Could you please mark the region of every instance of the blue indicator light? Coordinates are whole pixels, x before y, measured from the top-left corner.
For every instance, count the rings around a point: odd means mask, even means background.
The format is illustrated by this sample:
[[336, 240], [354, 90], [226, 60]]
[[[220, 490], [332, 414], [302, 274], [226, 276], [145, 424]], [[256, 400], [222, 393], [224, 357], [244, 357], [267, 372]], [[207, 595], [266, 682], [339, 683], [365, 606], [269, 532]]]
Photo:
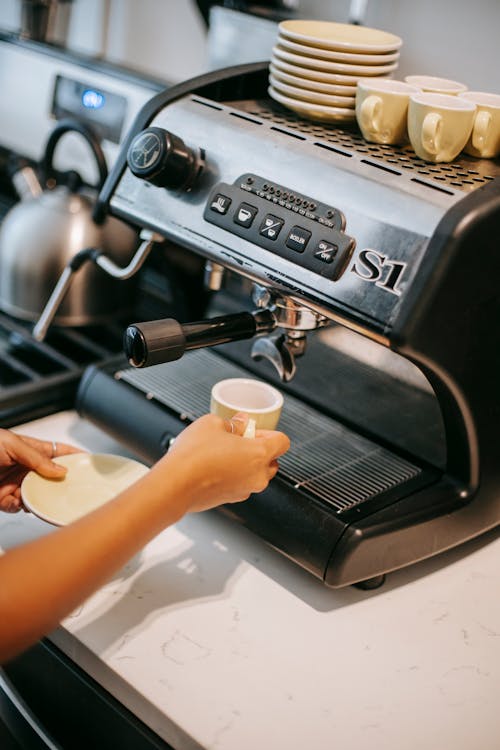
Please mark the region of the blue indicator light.
[[92, 109], [100, 109], [104, 105], [105, 101], [104, 95], [95, 90], [91, 89], [86, 89], [82, 95], [82, 103], [85, 108]]

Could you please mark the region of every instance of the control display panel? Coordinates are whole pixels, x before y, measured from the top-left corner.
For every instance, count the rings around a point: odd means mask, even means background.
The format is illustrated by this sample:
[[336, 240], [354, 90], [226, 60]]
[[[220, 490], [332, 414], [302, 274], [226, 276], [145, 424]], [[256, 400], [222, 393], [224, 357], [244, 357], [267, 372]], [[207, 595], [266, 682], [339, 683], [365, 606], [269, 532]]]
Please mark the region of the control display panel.
[[346, 267], [355, 246], [355, 240], [344, 233], [345, 217], [338, 209], [318, 202], [310, 197], [251, 173], [247, 173], [238, 178], [233, 184], [219, 183], [211, 192], [204, 213], [205, 220], [316, 273], [331, 280], [338, 279]]
[[123, 96], [61, 75], [57, 75], [55, 83], [52, 105], [52, 114], [58, 119], [66, 117], [74, 117], [90, 126], [103, 138], [115, 143], [119, 143], [127, 110], [127, 99]]

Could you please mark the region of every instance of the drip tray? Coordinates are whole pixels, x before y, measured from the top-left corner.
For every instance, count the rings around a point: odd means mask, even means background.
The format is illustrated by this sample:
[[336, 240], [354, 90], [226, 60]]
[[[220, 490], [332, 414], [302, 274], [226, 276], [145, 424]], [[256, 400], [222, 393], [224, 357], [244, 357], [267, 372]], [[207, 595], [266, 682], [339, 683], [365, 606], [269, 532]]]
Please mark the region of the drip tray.
[[[279, 427], [290, 437], [291, 447], [288, 453], [280, 459], [280, 475], [290, 483], [332, 507], [338, 513], [345, 511], [391, 490], [422, 474], [422, 469], [378, 444], [365, 438], [296, 398], [284, 393], [285, 400]], [[115, 377], [144, 393], [147, 399], [159, 402], [184, 420], [192, 421], [209, 410], [211, 388], [218, 380], [235, 377], [253, 377], [248, 371], [229, 362], [211, 351], [201, 350], [186, 354], [181, 360], [144, 369], [125, 369], [116, 373]]]

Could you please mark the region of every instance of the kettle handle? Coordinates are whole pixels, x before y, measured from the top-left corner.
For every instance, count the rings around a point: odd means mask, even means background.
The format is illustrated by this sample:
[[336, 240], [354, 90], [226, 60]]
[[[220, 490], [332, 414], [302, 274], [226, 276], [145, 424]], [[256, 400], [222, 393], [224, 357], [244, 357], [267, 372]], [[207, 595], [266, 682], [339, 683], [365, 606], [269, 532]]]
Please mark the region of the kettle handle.
[[91, 149], [97, 165], [99, 173], [99, 183], [97, 187], [99, 191], [102, 187], [108, 175], [106, 159], [99, 141], [93, 131], [82, 123], [76, 120], [69, 119], [65, 119], [60, 121], [52, 131], [47, 141], [44, 156], [41, 162], [42, 173], [46, 181], [53, 172], [53, 157], [56, 146], [63, 135], [68, 132], [78, 132], [84, 137]]

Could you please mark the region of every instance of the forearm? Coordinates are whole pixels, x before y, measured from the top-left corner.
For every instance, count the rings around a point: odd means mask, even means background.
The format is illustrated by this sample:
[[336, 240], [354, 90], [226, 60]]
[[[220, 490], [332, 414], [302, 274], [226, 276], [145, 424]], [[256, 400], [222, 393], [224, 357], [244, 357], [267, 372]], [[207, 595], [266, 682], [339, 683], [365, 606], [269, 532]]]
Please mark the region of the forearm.
[[151, 539], [167, 526], [177, 521], [185, 511], [186, 488], [182, 477], [173, 470], [166, 489], [161, 475], [153, 470], [135, 485], [107, 504], [80, 520], [49, 535], [10, 551], [0, 558], [0, 663], [26, 648], [52, 629], [79, 604], [104, 583]]
[[[135, 485], [84, 518], [43, 538], [10, 551], [0, 558], [0, 663], [26, 648], [52, 629], [79, 604], [104, 583], [163, 528], [175, 522], [188, 511], [201, 511], [224, 503], [244, 501], [252, 493], [263, 491], [277, 471], [277, 458], [289, 449], [289, 440], [283, 433], [262, 431], [253, 440], [241, 439], [247, 420], [240, 421], [237, 426], [240, 432], [227, 432], [224, 420], [212, 415], [205, 415], [186, 428], [177, 438], [171, 450]], [[23, 442], [6, 432], [4, 438], [4, 467], [20, 466], [42, 471], [39, 456], [35, 446]], [[54, 466], [45, 466], [45, 476], [53, 477]]]

